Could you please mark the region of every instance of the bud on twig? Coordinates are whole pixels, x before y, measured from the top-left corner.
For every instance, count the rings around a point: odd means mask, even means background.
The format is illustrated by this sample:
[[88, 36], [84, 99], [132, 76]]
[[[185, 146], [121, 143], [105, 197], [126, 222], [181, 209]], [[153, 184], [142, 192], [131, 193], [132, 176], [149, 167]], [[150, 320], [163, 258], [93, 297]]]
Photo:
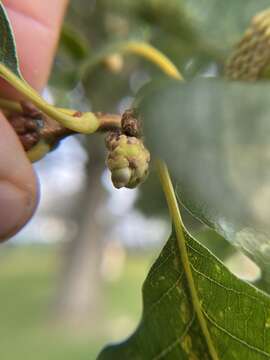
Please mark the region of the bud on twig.
[[140, 138], [142, 134], [141, 128], [141, 125], [138, 119], [137, 118], [136, 110], [135, 109], [132, 109], [125, 111], [123, 115], [122, 116], [121, 123], [122, 131], [125, 135]]

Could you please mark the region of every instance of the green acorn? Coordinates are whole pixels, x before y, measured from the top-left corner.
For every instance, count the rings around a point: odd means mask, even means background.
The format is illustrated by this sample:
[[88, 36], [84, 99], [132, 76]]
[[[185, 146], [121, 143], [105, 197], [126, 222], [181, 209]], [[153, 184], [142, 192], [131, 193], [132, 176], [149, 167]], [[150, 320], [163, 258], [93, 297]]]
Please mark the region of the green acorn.
[[109, 151], [107, 159], [107, 165], [111, 172], [112, 182], [116, 188], [120, 188], [124, 187], [129, 188], [134, 188], [145, 180], [148, 174], [148, 171], [150, 159], [150, 153], [144, 146], [141, 139], [135, 137], [131, 137], [123, 134], [112, 132], [106, 137], [106, 144]]

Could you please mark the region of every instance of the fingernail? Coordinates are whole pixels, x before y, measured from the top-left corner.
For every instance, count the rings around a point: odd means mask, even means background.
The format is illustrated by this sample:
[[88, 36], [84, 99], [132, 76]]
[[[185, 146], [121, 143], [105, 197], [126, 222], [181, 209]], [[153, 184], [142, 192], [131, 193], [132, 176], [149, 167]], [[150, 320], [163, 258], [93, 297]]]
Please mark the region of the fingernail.
[[21, 190], [11, 183], [7, 181], [0, 181], [0, 241], [2, 241], [13, 235], [16, 231], [24, 225], [28, 219], [32, 211], [33, 206], [33, 202], [31, 194], [26, 191]]

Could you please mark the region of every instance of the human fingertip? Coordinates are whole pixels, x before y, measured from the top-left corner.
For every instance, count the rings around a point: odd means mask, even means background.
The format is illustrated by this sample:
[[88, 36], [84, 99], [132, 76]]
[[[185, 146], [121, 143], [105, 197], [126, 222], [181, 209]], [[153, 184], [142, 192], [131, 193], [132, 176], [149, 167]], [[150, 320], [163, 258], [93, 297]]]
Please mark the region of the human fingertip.
[[24, 226], [31, 217], [36, 207], [36, 198], [35, 194], [31, 191], [27, 191], [26, 189], [21, 189], [7, 180], [0, 180], [0, 242], [6, 240], [16, 233]]

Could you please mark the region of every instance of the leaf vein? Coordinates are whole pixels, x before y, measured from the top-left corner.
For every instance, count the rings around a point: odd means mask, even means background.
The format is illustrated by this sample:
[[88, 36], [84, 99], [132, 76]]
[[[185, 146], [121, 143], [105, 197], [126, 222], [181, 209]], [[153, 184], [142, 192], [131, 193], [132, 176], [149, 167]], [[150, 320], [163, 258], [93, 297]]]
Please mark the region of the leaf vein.
[[194, 271], [195, 272], [209, 281], [213, 283], [218, 286], [227, 291], [230, 291], [238, 295], [254, 300], [262, 305], [266, 305], [256, 297], [248, 294], [226, 286], [211, 278], [205, 274], [201, 272], [191, 263], [190, 264], [191, 266]]
[[194, 252], [195, 252], [202, 257], [212, 262], [214, 262], [214, 260], [217, 261], [217, 260], [220, 261], [216, 258], [213, 258], [213, 255], [212, 257], [208, 256], [207, 255], [202, 253], [198, 250], [196, 249], [191, 245], [190, 245], [188, 241], [186, 243], [188, 248], [189, 248]]
[[170, 259], [174, 254], [175, 256], [175, 252], [173, 251], [171, 251], [166, 257], [159, 265], [152, 268], [152, 272], [151, 269], [148, 276], [148, 279], [151, 279], [154, 274]]
[[177, 345], [181, 343], [182, 339], [186, 336], [190, 329], [195, 319], [195, 312], [193, 312], [193, 314], [192, 318], [188, 324], [187, 325], [182, 335], [174, 341], [167, 347], [154, 357], [152, 360], [159, 360], [163, 358], [174, 349]]
[[202, 310], [205, 316], [216, 328], [230, 337], [234, 340], [247, 347], [251, 350], [265, 356], [270, 359], [270, 353], [267, 352], [255, 346], [250, 344], [244, 340], [226, 330], [223, 326], [219, 325], [215, 320], [211, 318], [205, 310], [205, 309], [202, 308]]
[[149, 309], [145, 314], [145, 316], [147, 316], [151, 314], [151, 313], [154, 309], [156, 307], [162, 302], [165, 297], [169, 295], [171, 291], [175, 289], [175, 288], [180, 282], [183, 277], [184, 273], [182, 272], [178, 277], [176, 281], [170, 286], [166, 292], [161, 295], [159, 299], [158, 299], [153, 303]]

